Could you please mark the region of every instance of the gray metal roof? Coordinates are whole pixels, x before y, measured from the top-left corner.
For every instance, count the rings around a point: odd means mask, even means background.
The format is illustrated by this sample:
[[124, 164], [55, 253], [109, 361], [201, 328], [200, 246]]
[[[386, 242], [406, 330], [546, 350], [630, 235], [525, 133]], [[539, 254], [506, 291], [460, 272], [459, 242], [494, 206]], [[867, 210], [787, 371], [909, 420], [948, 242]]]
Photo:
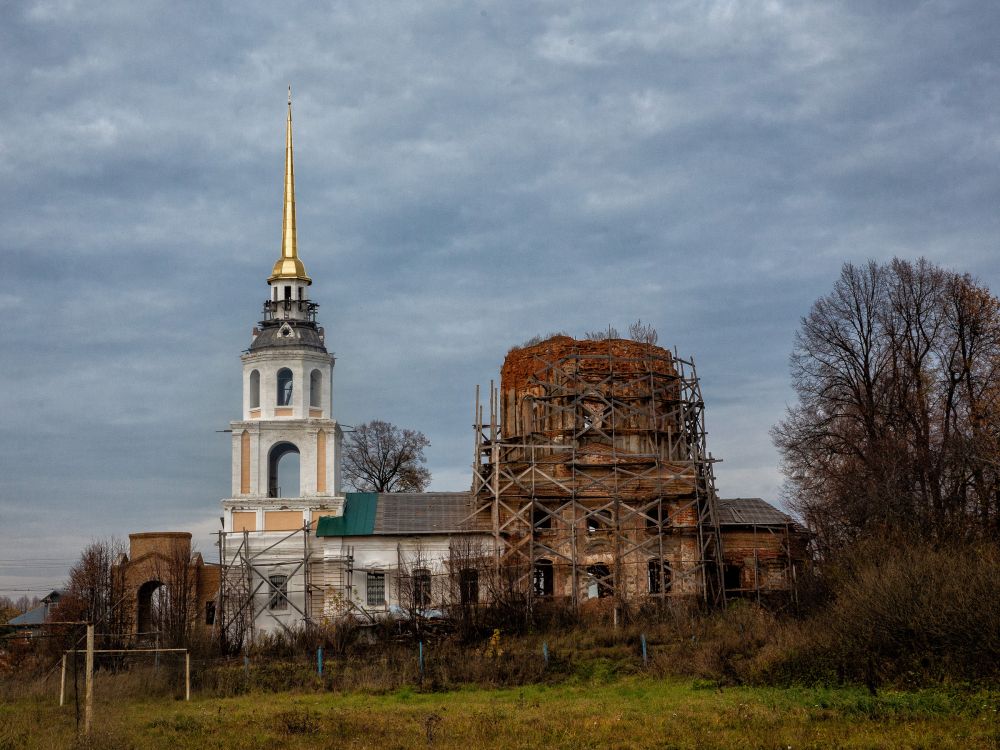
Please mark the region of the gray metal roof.
[[[250, 352], [268, 348], [303, 347], [326, 351], [325, 345], [315, 324], [309, 321], [291, 320], [274, 320], [261, 323], [262, 328], [249, 347]], [[293, 335], [282, 337], [281, 332], [286, 323], [291, 330]]]
[[474, 519], [470, 518], [474, 507], [472, 495], [466, 492], [431, 492], [427, 493], [379, 493], [373, 533], [386, 535], [432, 533], [457, 533], [475, 531], [486, 531], [481, 513]]
[[794, 519], [761, 498], [732, 498], [730, 499], [719, 499], [718, 504], [720, 526], [746, 526], [750, 525], [765, 526], [783, 526], [790, 523], [794, 530], [806, 533], [807, 529]]
[[9, 620], [8, 625], [23, 627], [39, 626], [45, 623], [51, 611], [57, 604], [63, 592], [56, 590], [51, 593], [42, 599], [42, 603], [30, 610], [20, 615]]

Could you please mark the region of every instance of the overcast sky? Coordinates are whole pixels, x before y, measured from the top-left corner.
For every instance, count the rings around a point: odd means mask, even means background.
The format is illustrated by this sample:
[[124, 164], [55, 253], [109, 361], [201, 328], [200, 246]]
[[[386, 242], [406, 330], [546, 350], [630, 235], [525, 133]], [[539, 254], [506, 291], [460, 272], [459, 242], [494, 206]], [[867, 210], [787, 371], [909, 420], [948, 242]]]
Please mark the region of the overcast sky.
[[706, 399], [709, 439], [722, 495], [780, 498], [781, 475], [768, 432], [791, 400], [787, 358], [799, 319], [836, 278], [842, 263], [923, 255], [1000, 290], [1000, 5], [993, 2], [495, 2], [194, 2], [5, 2], [0, 30], [0, 302], [7, 316], [0, 330], [0, 595], [52, 587], [89, 540], [144, 530], [192, 530], [207, 559], [230, 476], [229, 420], [240, 417], [240, 360], [267, 292], [265, 279], [279, 253], [286, 84], [293, 85], [299, 245], [335, 356], [334, 416], [347, 425], [378, 417], [427, 433], [434, 490], [468, 488], [473, 389], [495, 377], [509, 346], [554, 330], [576, 334], [641, 318], [658, 328], [661, 343], [696, 359]]

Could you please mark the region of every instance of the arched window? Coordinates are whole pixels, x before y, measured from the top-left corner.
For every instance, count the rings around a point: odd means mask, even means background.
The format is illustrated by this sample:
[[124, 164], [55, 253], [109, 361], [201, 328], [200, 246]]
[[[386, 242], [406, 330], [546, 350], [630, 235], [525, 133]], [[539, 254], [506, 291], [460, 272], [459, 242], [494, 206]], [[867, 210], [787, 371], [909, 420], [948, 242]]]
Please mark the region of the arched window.
[[552, 517], [541, 504], [536, 503], [532, 510], [533, 527], [537, 530], [547, 530], [552, 528]]
[[322, 403], [322, 372], [318, 369], [313, 369], [310, 375], [310, 407], [321, 407]]
[[615, 528], [612, 514], [609, 510], [601, 509], [590, 513], [587, 517], [587, 531], [591, 533]]
[[588, 590], [588, 596], [591, 598], [603, 598], [613, 595], [613, 581], [610, 569], [607, 565], [601, 564], [588, 566], [586, 570], [589, 577]]
[[253, 370], [250, 375], [250, 385], [249, 402], [250, 408], [260, 408], [260, 374], [258, 370]]
[[293, 376], [291, 369], [283, 368], [277, 372], [277, 406], [288, 406], [292, 404]]
[[552, 596], [554, 589], [553, 562], [548, 559], [541, 559], [536, 562], [533, 572], [532, 580], [533, 594], [537, 597]]
[[281, 497], [298, 497], [300, 493], [299, 458], [299, 450], [293, 443], [283, 442], [273, 446], [270, 450], [268, 458], [268, 497], [276, 498]]

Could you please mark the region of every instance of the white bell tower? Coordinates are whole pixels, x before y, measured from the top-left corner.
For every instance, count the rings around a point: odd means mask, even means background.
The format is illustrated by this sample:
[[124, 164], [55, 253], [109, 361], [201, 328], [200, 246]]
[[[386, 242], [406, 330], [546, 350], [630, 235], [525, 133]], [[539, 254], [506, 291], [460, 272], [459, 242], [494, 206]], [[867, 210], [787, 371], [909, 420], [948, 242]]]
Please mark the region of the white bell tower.
[[[341, 428], [333, 418], [332, 375], [335, 359], [326, 349], [324, 330], [315, 322], [318, 305], [308, 298], [311, 282], [297, 251], [294, 186], [291, 97], [289, 93], [286, 135], [284, 200], [281, 254], [268, 278], [269, 292], [259, 326], [254, 328], [251, 344], [241, 357], [243, 369], [243, 406], [241, 419], [232, 422], [232, 494], [223, 503], [225, 531], [290, 531], [314, 524], [319, 515], [339, 514], [343, 504], [340, 480]], [[277, 469], [283, 458], [292, 453], [299, 455], [299, 481], [297, 491], [279, 485]]]

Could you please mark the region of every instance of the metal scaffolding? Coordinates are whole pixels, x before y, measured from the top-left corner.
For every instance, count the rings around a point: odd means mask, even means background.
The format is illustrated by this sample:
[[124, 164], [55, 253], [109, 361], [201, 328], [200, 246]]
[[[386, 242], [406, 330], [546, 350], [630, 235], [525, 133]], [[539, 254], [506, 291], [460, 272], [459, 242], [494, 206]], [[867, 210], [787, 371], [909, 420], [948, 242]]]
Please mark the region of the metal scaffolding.
[[491, 381], [487, 416], [477, 388], [475, 411], [475, 454], [472, 489], [477, 513], [490, 514], [499, 567], [512, 571], [529, 601], [540, 597], [567, 598], [577, 610], [583, 599], [614, 597], [616, 613], [640, 596], [664, 597], [694, 594], [710, 604], [724, 603], [721, 544], [712, 456], [707, 452], [703, 400], [693, 360], [683, 360], [654, 345], [619, 339], [580, 341], [561, 336], [508, 354], [498, 389]]
[[309, 525], [304, 524], [301, 528], [286, 532], [275, 538], [275, 532], [253, 532], [249, 531], [217, 532], [220, 555], [220, 583], [213, 629], [218, 638], [238, 650], [252, 641], [260, 620], [268, 618], [281, 629], [289, 630], [288, 624], [273, 613], [277, 610], [293, 610], [295, 625], [311, 625], [327, 615], [324, 609], [328, 601], [349, 603], [353, 569], [353, 548], [347, 547], [335, 558], [312, 549]]

